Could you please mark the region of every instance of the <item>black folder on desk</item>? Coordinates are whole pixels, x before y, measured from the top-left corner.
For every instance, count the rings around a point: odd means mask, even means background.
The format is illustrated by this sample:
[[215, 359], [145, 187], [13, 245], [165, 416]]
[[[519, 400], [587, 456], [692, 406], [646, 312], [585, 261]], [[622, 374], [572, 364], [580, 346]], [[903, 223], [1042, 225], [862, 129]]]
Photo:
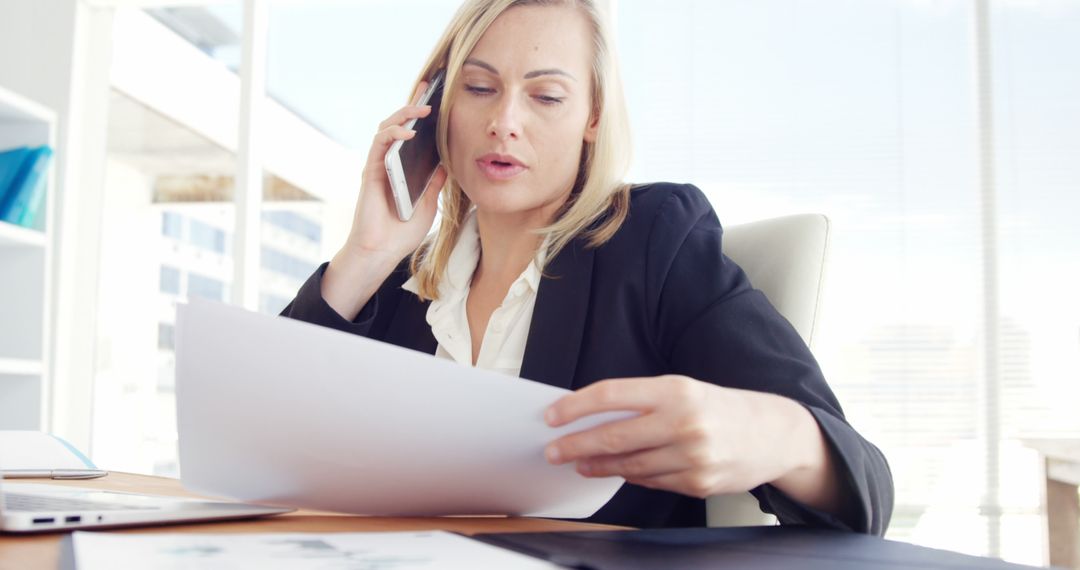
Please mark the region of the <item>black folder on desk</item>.
[[767, 527], [662, 529], [630, 531], [597, 531], [541, 533], [504, 533], [473, 535], [474, 539], [534, 556], [571, 568], [595, 570], [629, 570], [726, 568], [753, 569], [848, 570], [917, 568], [924, 569], [1008, 569], [1031, 568], [998, 560], [927, 548], [866, 535], [788, 526]]

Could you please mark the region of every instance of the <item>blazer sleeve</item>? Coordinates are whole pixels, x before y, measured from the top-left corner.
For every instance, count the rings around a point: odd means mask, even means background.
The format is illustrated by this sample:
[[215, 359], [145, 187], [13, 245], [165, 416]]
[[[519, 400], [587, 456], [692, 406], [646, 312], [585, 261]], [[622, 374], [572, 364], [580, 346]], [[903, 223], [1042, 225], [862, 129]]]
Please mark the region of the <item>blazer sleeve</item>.
[[363, 336], [379, 339], [384, 332], [402, 294], [401, 286], [408, 277], [408, 257], [384, 280], [376, 292], [351, 322], [338, 313], [326, 302], [321, 293], [321, 282], [329, 262], [319, 266], [300, 288], [296, 296], [282, 311], [279, 315]]
[[647, 287], [658, 334], [657, 346], [674, 372], [723, 386], [773, 393], [791, 398], [805, 406], [815, 418], [835, 458], [852, 508], [850, 517], [844, 520], [799, 503], [768, 483], [752, 490], [763, 510], [776, 515], [782, 523], [845, 529], [882, 536], [891, 516], [894, 490], [890, 469], [883, 454], [848, 424], [812, 353], [789, 322], [779, 314], [760, 291], [753, 289], [743, 271], [722, 253], [722, 228], [706, 197], [694, 186], [675, 187], [658, 210], [650, 235], [646, 267]]

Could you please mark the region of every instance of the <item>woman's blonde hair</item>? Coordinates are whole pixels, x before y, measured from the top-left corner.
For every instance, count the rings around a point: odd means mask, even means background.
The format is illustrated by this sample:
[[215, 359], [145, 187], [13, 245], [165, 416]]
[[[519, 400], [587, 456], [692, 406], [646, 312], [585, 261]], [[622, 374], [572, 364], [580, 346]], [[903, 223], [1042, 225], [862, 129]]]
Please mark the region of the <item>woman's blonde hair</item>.
[[[465, 61], [488, 28], [500, 14], [516, 6], [571, 6], [579, 8], [589, 21], [593, 51], [592, 67], [592, 117], [600, 117], [595, 143], [584, 142], [578, 176], [570, 196], [551, 224], [537, 231], [548, 240], [548, 248], [541, 262], [541, 270], [572, 240], [580, 235], [586, 238], [590, 247], [602, 246], [618, 229], [629, 211], [629, 186], [622, 181], [630, 159], [630, 137], [628, 119], [615, 57], [605, 21], [594, 0], [467, 0], [458, 11], [437, 44], [418, 78], [417, 83], [431, 78], [440, 69], [446, 69], [444, 94], [438, 120], [437, 145], [447, 169], [449, 111], [453, 105], [459, 76]], [[427, 238], [413, 254], [410, 263], [410, 271], [417, 278], [419, 296], [423, 299], [437, 299], [440, 282], [471, 206], [471, 202], [455, 179], [452, 170], [441, 190], [442, 217], [438, 230]]]

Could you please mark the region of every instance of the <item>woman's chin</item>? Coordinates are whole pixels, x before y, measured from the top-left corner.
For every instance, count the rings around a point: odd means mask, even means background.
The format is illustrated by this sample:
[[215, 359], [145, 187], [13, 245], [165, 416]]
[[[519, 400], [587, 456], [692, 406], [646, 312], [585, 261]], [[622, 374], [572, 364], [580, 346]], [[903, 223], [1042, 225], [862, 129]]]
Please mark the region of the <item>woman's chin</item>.
[[520, 190], [508, 186], [492, 187], [482, 185], [465, 193], [480, 212], [495, 214], [509, 214], [526, 211], [536, 207], [536, 204], [529, 204], [521, 199]]
[[474, 200], [473, 203], [476, 207], [478, 212], [484, 213], [486, 215], [512, 215], [521, 213], [534, 209], [513, 200], [499, 199], [492, 199], [488, 200]]
[[545, 199], [538, 199], [539, 191], [519, 185], [490, 185], [481, 183], [466, 190], [466, 194], [479, 211], [487, 215], [518, 215], [544, 212], [549, 215], [558, 209], [556, 202], [560, 203], [565, 200], [565, 196], [549, 196]]

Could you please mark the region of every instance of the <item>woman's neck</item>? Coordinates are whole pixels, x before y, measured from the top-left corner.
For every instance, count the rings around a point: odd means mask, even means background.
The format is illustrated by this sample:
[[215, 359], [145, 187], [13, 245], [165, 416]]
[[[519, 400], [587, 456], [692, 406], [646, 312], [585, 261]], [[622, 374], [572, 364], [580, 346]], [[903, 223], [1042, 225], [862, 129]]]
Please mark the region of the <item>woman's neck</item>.
[[532, 211], [508, 215], [502, 214], [488, 214], [480, 211], [476, 212], [481, 248], [481, 255], [473, 278], [474, 282], [480, 279], [508, 284], [513, 282], [528, 266], [534, 259], [544, 238], [533, 231], [549, 225], [562, 202], [545, 205]]

